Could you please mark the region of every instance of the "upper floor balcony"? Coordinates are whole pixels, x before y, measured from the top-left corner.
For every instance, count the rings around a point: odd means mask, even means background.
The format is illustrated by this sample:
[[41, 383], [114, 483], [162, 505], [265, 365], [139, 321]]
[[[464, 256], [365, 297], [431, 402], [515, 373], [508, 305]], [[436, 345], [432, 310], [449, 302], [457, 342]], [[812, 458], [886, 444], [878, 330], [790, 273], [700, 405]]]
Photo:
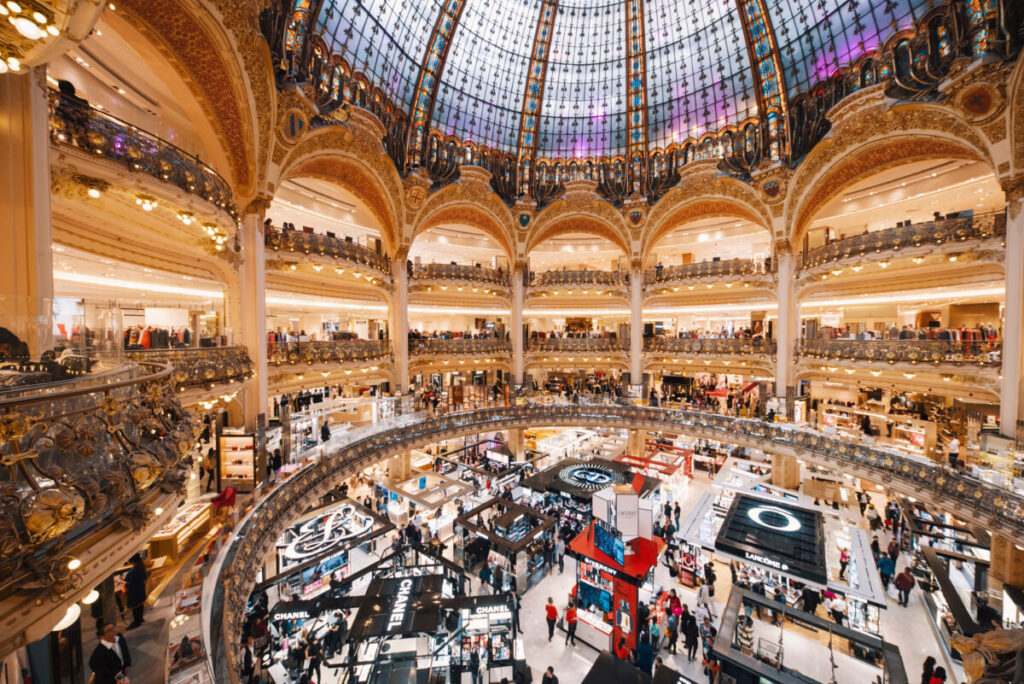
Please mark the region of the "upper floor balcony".
[[252, 361], [249, 357], [247, 348], [243, 346], [230, 346], [226, 347], [196, 347], [150, 350], [132, 350], [123, 352], [126, 359], [141, 362], [167, 364], [172, 367], [171, 380], [179, 391], [193, 388], [208, 387], [212, 388], [215, 384], [241, 382], [251, 377], [254, 371]]
[[584, 338], [572, 337], [529, 338], [527, 352], [554, 353], [587, 353], [592, 354], [615, 353], [623, 353], [629, 350], [629, 339], [622, 339], [605, 337], [599, 338], [586, 337]]
[[582, 268], [584, 269], [556, 269], [540, 272], [530, 272], [528, 286], [531, 291], [537, 293], [547, 292], [585, 295], [606, 293], [626, 295], [629, 287], [629, 274], [622, 271], [606, 271]]
[[284, 342], [268, 345], [268, 362], [275, 366], [290, 364], [327, 364], [331, 363], [342, 364], [369, 361], [389, 361], [392, 354], [389, 340], [370, 340], [352, 339], [350, 340], [336, 340], [293, 342]]
[[798, 256], [797, 265], [802, 270], [815, 272], [843, 264], [856, 262], [875, 255], [879, 258], [906, 250], [908, 256], [918, 256], [934, 250], [938, 247], [980, 247], [986, 241], [1002, 242], [1006, 233], [1006, 220], [1004, 211], [964, 216], [951, 215], [941, 219], [918, 224], [913, 224], [865, 233], [840, 239], [802, 253]]
[[997, 340], [955, 340], [933, 339], [920, 340], [914, 339], [877, 340], [835, 339], [804, 339], [799, 342], [799, 356], [822, 360], [849, 360], [891, 364], [970, 365], [998, 368], [1001, 364], [1001, 342]]
[[775, 340], [760, 337], [738, 338], [707, 338], [685, 337], [666, 337], [648, 337], [644, 339], [644, 352], [654, 354], [705, 355], [712, 356], [751, 355], [772, 356], [776, 353], [776, 344]]
[[475, 265], [431, 263], [427, 264], [411, 264], [410, 275], [413, 285], [421, 289], [438, 286], [445, 291], [450, 287], [461, 289], [469, 288], [474, 294], [482, 290], [486, 293], [493, 291], [509, 292], [511, 288], [511, 279], [508, 270], [489, 268]]
[[280, 254], [285, 258], [290, 255], [300, 259], [310, 258], [314, 263], [314, 268], [328, 264], [343, 272], [345, 265], [361, 275], [359, 269], [374, 271], [381, 277], [390, 275], [391, 271], [390, 261], [388, 257], [345, 237], [340, 238], [330, 233], [323, 234], [314, 232], [310, 229], [296, 230], [283, 230], [267, 224], [264, 231], [265, 245], [267, 249]]
[[688, 285], [692, 289], [695, 283], [730, 282], [743, 282], [768, 288], [772, 283], [774, 271], [771, 260], [749, 259], [733, 259], [707, 261], [648, 269], [645, 273], [645, 286], [648, 291], [660, 290], [664, 293], [669, 289]]
[[[49, 123], [51, 143], [65, 149], [74, 149], [95, 157], [112, 161], [136, 173], [147, 175], [159, 181], [173, 185], [185, 193], [205, 200], [233, 218], [238, 217], [231, 188], [226, 180], [196, 157], [173, 144], [92, 106], [83, 99], [50, 91], [49, 100]], [[90, 193], [100, 193], [108, 182], [96, 179], [84, 179]]]
[[439, 356], [485, 355], [489, 354], [504, 355], [511, 353], [511, 341], [501, 338], [465, 338], [428, 338], [418, 339], [410, 338], [408, 342], [410, 356], [424, 357]]

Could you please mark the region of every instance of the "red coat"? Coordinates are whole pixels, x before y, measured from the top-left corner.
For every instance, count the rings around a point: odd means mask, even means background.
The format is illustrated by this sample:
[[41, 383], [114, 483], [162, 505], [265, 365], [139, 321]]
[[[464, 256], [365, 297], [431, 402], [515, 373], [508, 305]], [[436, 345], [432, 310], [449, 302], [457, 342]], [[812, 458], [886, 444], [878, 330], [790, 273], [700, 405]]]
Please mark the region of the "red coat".
[[908, 573], [904, 572], [896, 576], [894, 584], [895, 583], [897, 589], [904, 591], [909, 591], [913, 589], [915, 583], [913, 578]]

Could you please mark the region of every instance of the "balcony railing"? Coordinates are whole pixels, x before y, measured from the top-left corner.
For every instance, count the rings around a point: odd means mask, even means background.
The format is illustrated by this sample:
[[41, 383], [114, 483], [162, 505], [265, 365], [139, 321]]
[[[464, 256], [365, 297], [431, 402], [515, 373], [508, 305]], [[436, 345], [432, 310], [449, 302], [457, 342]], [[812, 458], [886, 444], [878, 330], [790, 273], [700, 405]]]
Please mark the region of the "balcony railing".
[[664, 283], [682, 280], [720, 277], [766, 275], [771, 272], [769, 261], [736, 258], [722, 261], [708, 261], [650, 269], [645, 272], [646, 282], [650, 284]]
[[465, 281], [498, 287], [507, 288], [511, 286], [510, 276], [507, 271], [470, 265], [452, 264], [413, 264], [411, 275], [412, 279], [432, 280], [448, 280]]
[[507, 354], [511, 352], [511, 342], [505, 339], [491, 338], [476, 339], [467, 338], [443, 339], [439, 338], [430, 338], [426, 339], [409, 339], [409, 355], [414, 356], [454, 355]]
[[390, 274], [390, 262], [388, 258], [369, 248], [352, 241], [319, 233], [291, 230], [284, 231], [269, 226], [265, 231], [265, 247], [278, 252], [289, 252], [306, 255], [316, 255], [340, 259], [371, 268], [386, 274]]
[[150, 350], [145, 351], [137, 350], [123, 352], [126, 358], [134, 361], [167, 364], [174, 368], [170, 378], [178, 388], [188, 388], [227, 382], [243, 381], [253, 374], [253, 362], [249, 357], [247, 348], [243, 346], [230, 347], [205, 347]]
[[774, 355], [776, 351], [776, 340], [767, 340], [759, 337], [755, 338], [723, 338], [719, 339], [705, 338], [653, 337], [644, 339], [644, 351], [654, 353], [713, 355]]
[[189, 477], [186, 458], [199, 433], [199, 425], [175, 398], [169, 365], [125, 363], [122, 378], [97, 386], [90, 376], [49, 388], [46, 392], [0, 400], [0, 461], [11, 467], [4, 468], [4, 525], [0, 526], [0, 597], [34, 588], [49, 592], [53, 600], [60, 600], [82, 587], [84, 573], [96, 571], [85, 561], [79, 561], [80, 569], [68, 564], [73, 556], [88, 556], [93, 535], [104, 536], [116, 527], [133, 531], [145, 527], [154, 515], [155, 501], [168, 493], [182, 494]]
[[977, 365], [996, 366], [1001, 365], [1001, 343], [996, 341], [894, 340], [813, 339], [800, 341], [799, 352], [801, 356], [820, 359], [858, 360], [889, 363]]
[[941, 245], [948, 242], [965, 242], [971, 240], [985, 240], [1006, 234], [1005, 212], [994, 212], [959, 218], [951, 218], [866, 233], [841, 239], [801, 254], [798, 259], [798, 268], [809, 268], [843, 259], [907, 247], [918, 247], [922, 245]]
[[627, 339], [607, 338], [531, 338], [528, 343], [528, 351], [535, 352], [610, 353], [628, 351], [629, 343]]
[[541, 272], [531, 272], [529, 286], [536, 289], [549, 288], [622, 287], [629, 284], [629, 273], [618, 271], [606, 271], [586, 269], [579, 270], [552, 270]]
[[391, 355], [390, 341], [385, 340], [333, 340], [327, 341], [285, 342], [268, 345], [268, 361], [275, 365], [301, 363], [313, 364], [318, 363], [342, 363], [360, 361], [387, 360]]
[[203, 198], [222, 209], [233, 217], [238, 216], [230, 186], [224, 178], [196, 157], [171, 143], [88, 105], [86, 101], [76, 97], [70, 98], [55, 91], [50, 91], [50, 134], [52, 143], [70, 146], [120, 163], [133, 170], [174, 185], [185, 192]]
[[214, 662], [231, 664], [227, 653], [240, 639], [242, 617], [260, 567], [289, 520], [281, 519], [283, 512], [297, 510], [310, 500], [331, 490], [352, 474], [399, 453], [446, 438], [535, 425], [594, 426], [663, 430], [817, 460], [843, 472], [852, 472], [900, 492], [931, 495], [960, 518], [983, 521], [1013, 537], [1024, 533], [1024, 498], [1011, 491], [894, 450], [860, 444], [795, 426], [691, 411], [627, 405], [590, 403], [583, 405], [517, 406], [476, 410], [425, 419], [422, 415], [403, 416], [348, 433], [348, 439], [326, 458], [297, 472], [255, 504], [256, 510], [242, 522], [224, 554], [221, 567], [229, 572], [214, 583], [216, 611], [210, 613], [224, 637], [212, 646]]

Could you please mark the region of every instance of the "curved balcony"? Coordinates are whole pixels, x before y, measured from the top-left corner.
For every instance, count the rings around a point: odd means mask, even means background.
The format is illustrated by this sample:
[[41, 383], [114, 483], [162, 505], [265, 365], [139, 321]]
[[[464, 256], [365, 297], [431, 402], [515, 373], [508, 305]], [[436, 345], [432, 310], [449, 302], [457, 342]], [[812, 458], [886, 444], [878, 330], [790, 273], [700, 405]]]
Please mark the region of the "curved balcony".
[[237, 213], [230, 185], [223, 177], [196, 157], [173, 144], [88, 105], [86, 101], [76, 97], [69, 98], [55, 91], [49, 91], [49, 122], [51, 143], [66, 146], [119, 163], [135, 172], [143, 173], [175, 186], [187, 193], [201, 198], [213, 204], [236, 219]]
[[823, 360], [838, 359], [894, 364], [969, 365], [996, 367], [1001, 366], [1001, 343], [997, 341], [899, 340], [869, 340], [820, 339], [816, 340], [801, 340], [798, 349], [799, 356]]
[[246, 347], [241, 346], [229, 347], [206, 347], [136, 351], [124, 351], [125, 358], [133, 361], [167, 364], [174, 368], [170, 378], [180, 392], [185, 389], [246, 380], [253, 375], [254, 369]]
[[511, 354], [511, 342], [505, 339], [491, 338], [458, 338], [452, 339], [429, 338], [425, 339], [408, 339], [409, 355], [422, 357], [497, 354]]
[[714, 280], [726, 281], [735, 280], [755, 282], [771, 283], [772, 266], [770, 260], [741, 259], [737, 258], [720, 261], [707, 261], [649, 269], [645, 273], [645, 285], [648, 289], [683, 284], [692, 281], [703, 281]]
[[189, 477], [190, 453], [201, 427], [180, 405], [172, 388], [172, 367], [149, 363], [128, 363], [111, 372], [47, 386], [44, 391], [27, 390], [0, 400], [0, 462], [5, 463], [0, 531], [0, 620], [21, 625], [29, 641], [41, 638], [60, 617], [53, 604], [80, 599], [138, 548], [139, 540], [147, 538], [173, 514]]
[[425, 419], [419, 415], [403, 416], [353, 432], [331, 457], [299, 471], [261, 500], [238, 527], [236, 536], [218, 560], [220, 565], [212, 570], [213, 609], [203, 616], [216, 621], [217, 638], [211, 650], [218, 681], [238, 681], [237, 644], [240, 638], [241, 618], [263, 559], [291, 519], [285, 513], [331, 490], [354, 473], [398, 453], [446, 439], [483, 432], [541, 425], [592, 427], [600, 426], [670, 431], [802, 458], [886, 485], [897, 492], [936, 501], [962, 519], [983, 521], [1011, 537], [1024, 533], [1024, 497], [938, 465], [882, 448], [863, 445], [793, 426], [691, 411], [616, 404], [516, 406], [469, 411]]
[[329, 363], [344, 363], [366, 361], [385, 361], [391, 358], [390, 342], [386, 340], [352, 340], [313, 341], [282, 343], [268, 345], [268, 362], [273, 365], [304, 363], [308, 364]]
[[532, 338], [528, 340], [527, 352], [551, 353], [555, 352], [566, 353], [591, 353], [595, 354], [625, 352], [629, 350], [629, 341], [625, 339], [609, 338]]
[[265, 247], [276, 252], [283, 252], [298, 255], [323, 257], [345, 262], [350, 265], [374, 269], [382, 275], [387, 275], [391, 273], [390, 261], [387, 256], [380, 254], [369, 248], [352, 241], [320, 233], [290, 230], [284, 231], [268, 225], [264, 233]]
[[529, 288], [535, 291], [548, 290], [562, 290], [585, 293], [590, 290], [598, 291], [603, 290], [614, 290], [623, 291], [629, 287], [629, 274], [621, 271], [606, 271], [586, 269], [579, 270], [552, 270], [541, 272], [530, 272], [529, 283]]
[[509, 291], [511, 287], [510, 275], [506, 270], [488, 268], [471, 265], [430, 263], [432, 264], [412, 264], [410, 272], [411, 280], [416, 284], [428, 285], [433, 283], [440, 284], [464, 285], [476, 288], [481, 287], [498, 289]]
[[817, 266], [828, 265], [873, 254], [909, 248], [940, 246], [949, 243], [966, 243], [972, 241], [983, 241], [1004, 237], [1006, 233], [1006, 220], [1004, 212], [993, 212], [960, 218], [951, 218], [866, 233], [841, 239], [798, 255], [797, 266], [801, 269], [810, 269]]
[[690, 338], [668, 337], [650, 337], [644, 339], [644, 352], [656, 353], [688, 354], [703, 355], [774, 355], [776, 351], [776, 344], [774, 340], [767, 340], [759, 337], [755, 338]]

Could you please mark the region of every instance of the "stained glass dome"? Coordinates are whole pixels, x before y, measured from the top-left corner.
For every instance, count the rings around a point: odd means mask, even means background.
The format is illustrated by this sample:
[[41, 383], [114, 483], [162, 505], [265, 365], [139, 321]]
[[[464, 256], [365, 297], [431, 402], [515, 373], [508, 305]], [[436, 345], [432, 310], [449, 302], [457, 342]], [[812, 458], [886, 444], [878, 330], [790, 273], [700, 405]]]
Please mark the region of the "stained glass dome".
[[422, 135], [431, 129], [477, 145], [544, 158], [591, 158], [630, 154], [634, 145], [660, 148], [743, 122], [778, 97], [792, 97], [876, 49], [899, 30], [912, 28], [929, 7], [925, 0], [325, 0], [316, 17], [315, 32], [322, 36], [328, 49], [409, 114]]

